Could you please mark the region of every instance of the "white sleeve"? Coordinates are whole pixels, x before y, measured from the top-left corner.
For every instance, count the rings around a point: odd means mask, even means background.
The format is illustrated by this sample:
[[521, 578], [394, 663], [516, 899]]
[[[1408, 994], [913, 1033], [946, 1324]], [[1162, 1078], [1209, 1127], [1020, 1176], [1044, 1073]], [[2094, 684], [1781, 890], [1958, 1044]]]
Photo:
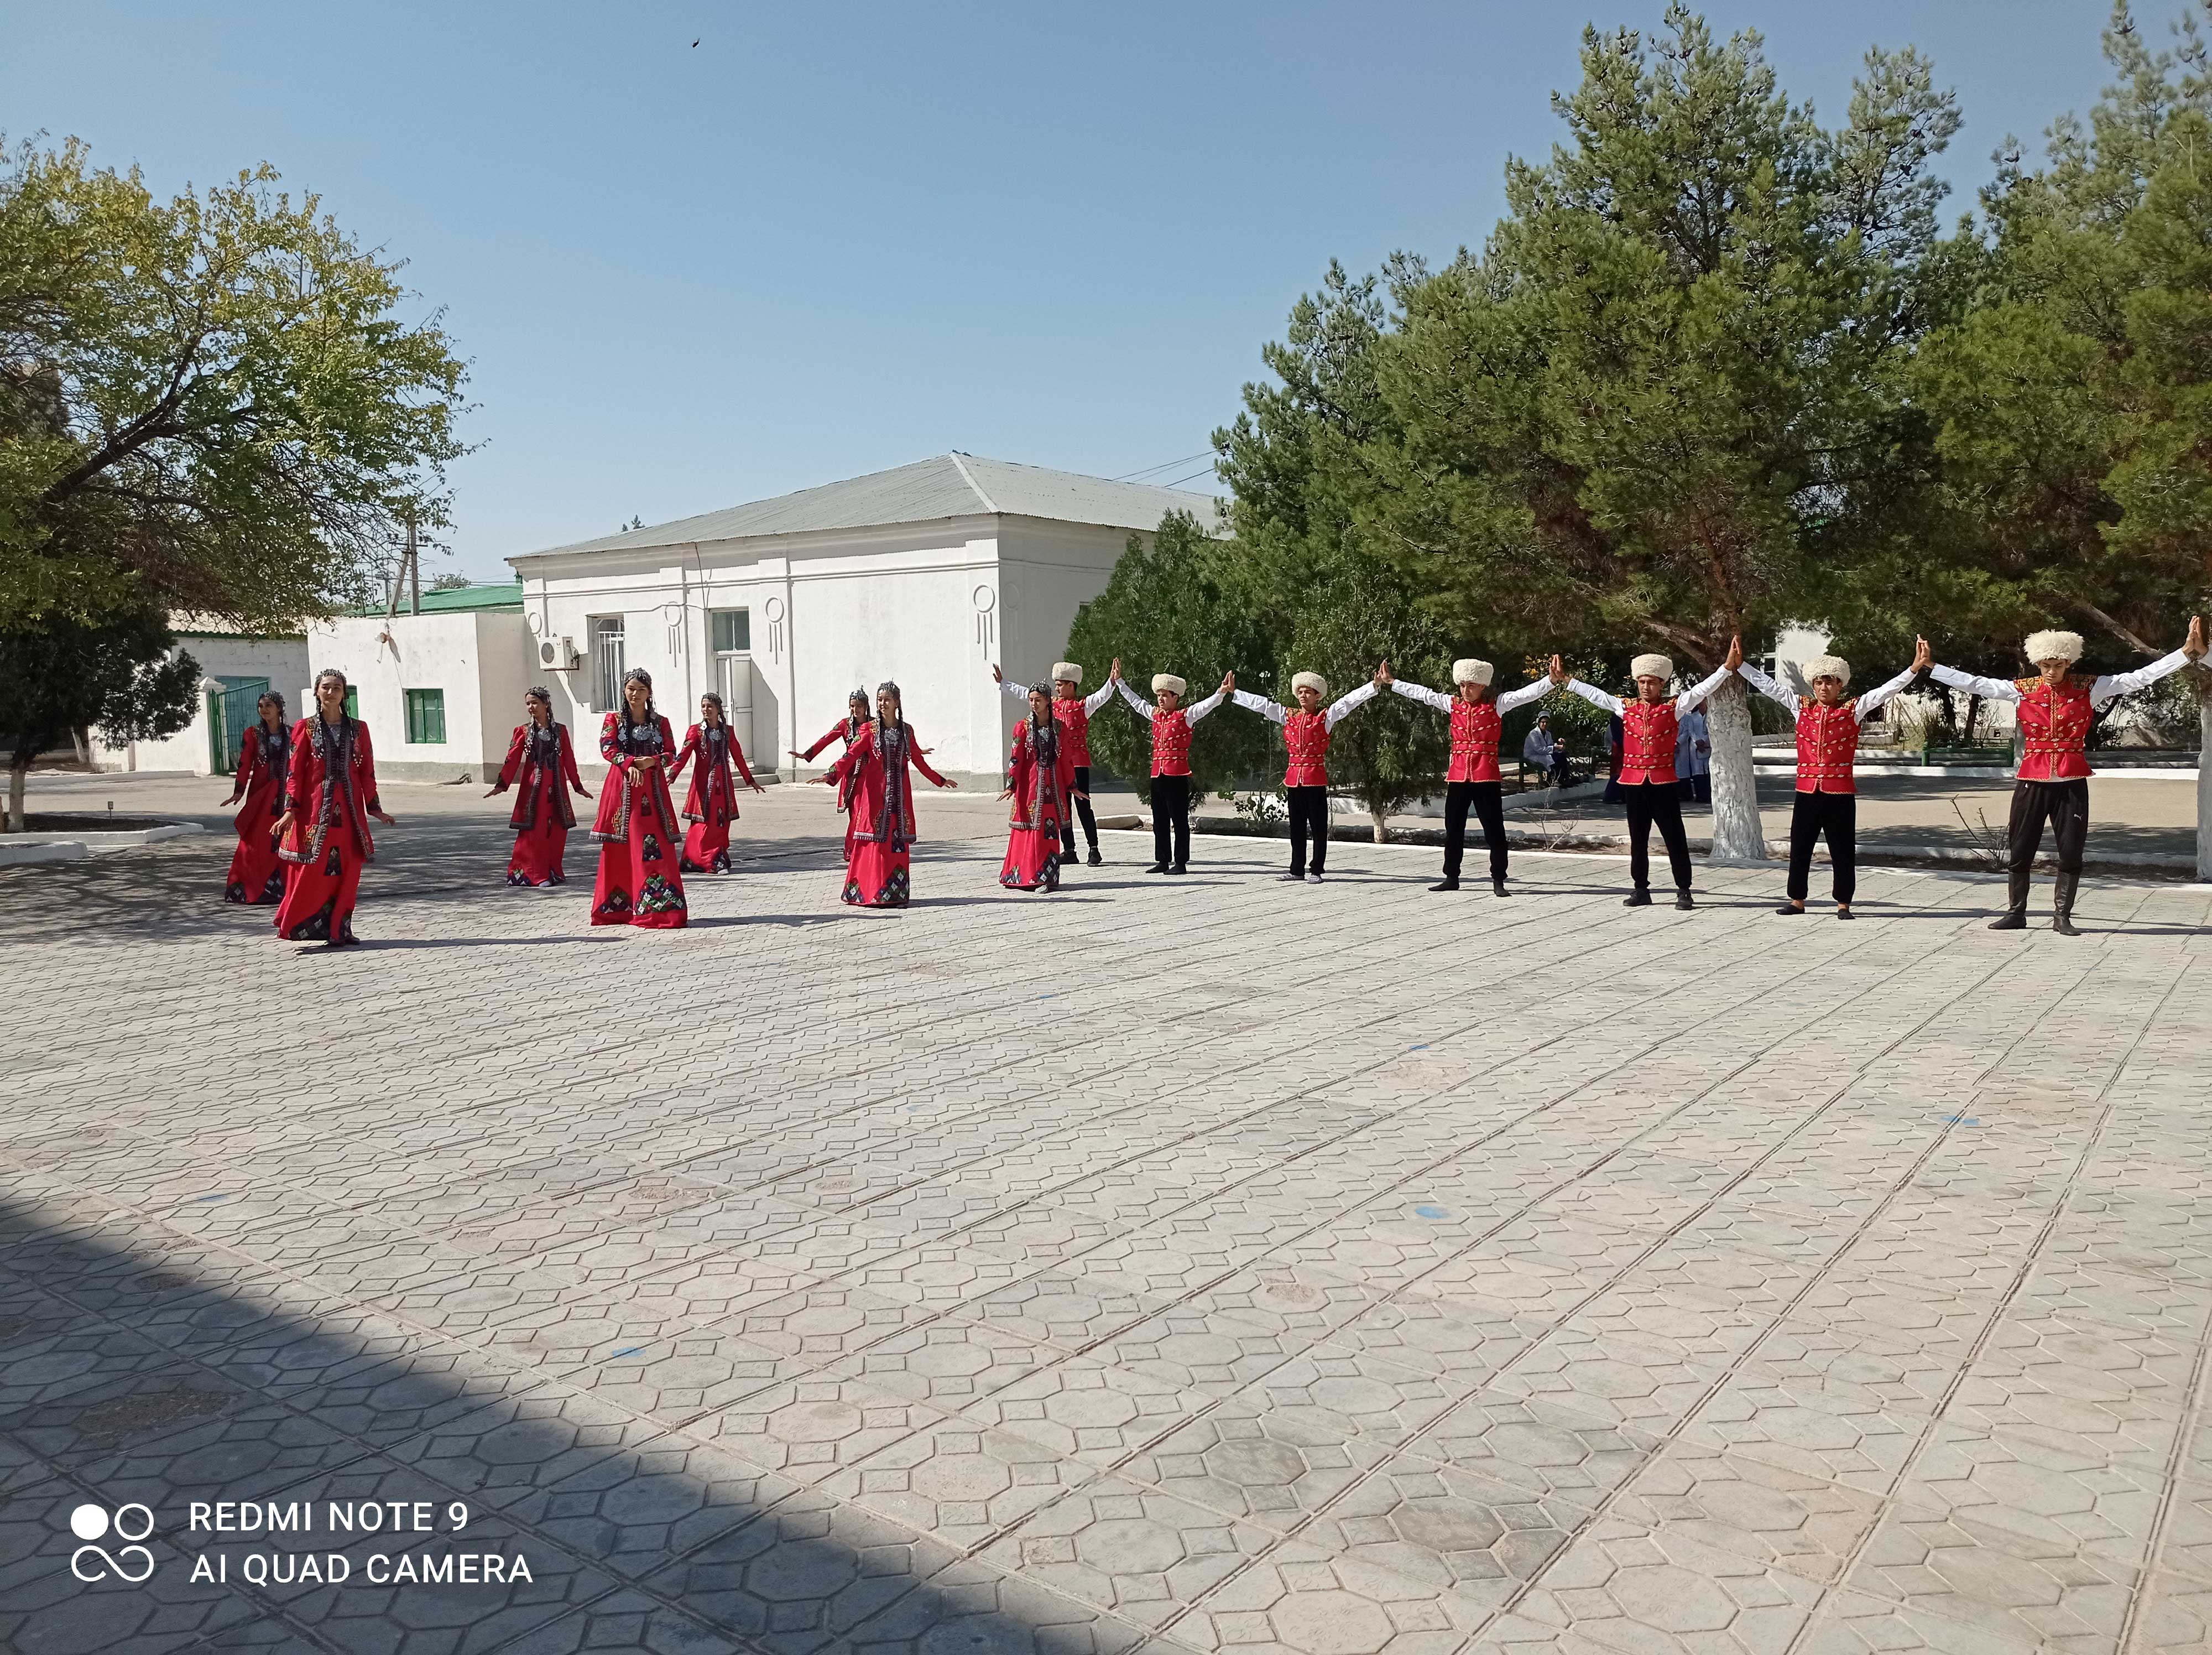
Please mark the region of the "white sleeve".
[[1888, 699], [1903, 691], [1912, 680], [1916, 674], [1915, 668], [1909, 667], [1890, 680], [1858, 697], [1856, 704], [1856, 719], [1862, 724]]
[[1441, 712], [1449, 712], [1452, 698], [1441, 692], [1401, 679], [1393, 678], [1390, 687], [1397, 694], [1425, 704]]
[[1934, 665], [1929, 669], [1932, 677], [1948, 686], [1991, 700], [2016, 703], [2021, 698], [2017, 686], [2012, 682], [1978, 676], [1940, 665]]
[[1622, 703], [1619, 697], [1584, 683], [1578, 678], [1571, 677], [1565, 687], [1571, 693], [1611, 714], [1619, 715], [1622, 710]]
[[1332, 731], [1342, 719], [1372, 698], [1380, 688], [1372, 679], [1341, 697], [1329, 708], [1326, 718], [1325, 727]]
[[1724, 666], [1717, 669], [1705, 679], [1680, 695], [1675, 703], [1678, 716], [1692, 711], [1718, 689], [1730, 674], [1730, 669]]
[[1548, 694], [1555, 687], [1547, 676], [1494, 697], [1497, 708], [1501, 715]]
[[1116, 681], [1121, 695], [1132, 708], [1149, 722], [1156, 717], [1154, 705], [1144, 700], [1133, 691], [1125, 678]]
[[1760, 693], [1785, 709], [1795, 717], [1799, 710], [1799, 701], [1757, 666], [1747, 661], [1738, 669], [1740, 676]]
[[1110, 680], [1083, 702], [1087, 716], [1094, 715], [1115, 693], [1115, 685], [1116, 681]]
[[1009, 680], [1002, 680], [1001, 687], [1008, 696], [1018, 700], [1025, 700], [1030, 693], [1029, 686]]
[[2179, 648], [2167, 655], [2130, 673], [2100, 676], [2091, 688], [2092, 706], [2100, 706], [2110, 700], [2146, 687], [2178, 670], [2188, 661], [2188, 656]]
[[1224, 692], [1218, 689], [1211, 695], [1187, 709], [1187, 722], [1194, 724], [1218, 709], [1224, 698]]
[[[1258, 714], [1279, 726], [1285, 722], [1286, 713], [1283, 706], [1257, 693], [1240, 690], [1232, 692], [1233, 700], [1241, 707]], [[1194, 718], [1200, 715], [1194, 707], [1190, 715]]]

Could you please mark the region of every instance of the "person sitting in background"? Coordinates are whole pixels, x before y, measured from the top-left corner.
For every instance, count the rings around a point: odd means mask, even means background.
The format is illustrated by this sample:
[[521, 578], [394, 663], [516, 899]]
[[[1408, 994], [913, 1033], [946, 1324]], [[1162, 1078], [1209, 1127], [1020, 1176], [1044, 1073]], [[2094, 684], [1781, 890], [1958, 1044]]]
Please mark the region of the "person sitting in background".
[[1524, 739], [1522, 757], [1524, 764], [1549, 777], [1553, 772], [1556, 744], [1548, 725], [1548, 715], [1540, 715]]

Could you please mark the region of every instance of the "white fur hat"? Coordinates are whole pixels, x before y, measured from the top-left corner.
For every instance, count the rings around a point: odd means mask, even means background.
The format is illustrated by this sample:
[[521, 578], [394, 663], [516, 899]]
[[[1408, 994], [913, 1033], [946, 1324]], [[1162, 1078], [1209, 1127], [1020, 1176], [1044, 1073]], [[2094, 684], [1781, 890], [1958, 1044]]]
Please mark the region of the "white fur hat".
[[1653, 677], [1671, 681], [1675, 672], [1670, 657], [1657, 654], [1641, 654], [1633, 658], [1630, 666], [1631, 676], [1635, 678]]
[[1801, 670], [1808, 685], [1823, 677], [1834, 677], [1845, 687], [1850, 681], [1850, 669], [1848, 662], [1838, 656], [1822, 655], [1808, 659], [1802, 663]]
[[2041, 630], [2031, 635], [2025, 640], [2024, 648], [2027, 660], [2039, 665], [2045, 660], [2058, 659], [2071, 663], [2079, 660], [2083, 651], [2083, 640], [2079, 633], [2063, 630]]
[[1056, 682], [1066, 682], [1079, 685], [1082, 683], [1084, 669], [1078, 664], [1062, 661], [1054, 663], [1051, 670], [1050, 678]]
[[1452, 678], [1455, 685], [1471, 684], [1487, 686], [1493, 681], [1494, 667], [1491, 662], [1474, 658], [1463, 658], [1453, 661]]
[[1291, 685], [1293, 691], [1310, 688], [1319, 696], [1326, 697], [1328, 692], [1328, 680], [1320, 674], [1310, 672], [1300, 672], [1292, 676]]
[[1187, 687], [1185, 680], [1182, 678], [1170, 673], [1161, 672], [1154, 675], [1152, 680], [1152, 688], [1156, 696], [1163, 692], [1172, 692], [1180, 698], [1186, 691]]

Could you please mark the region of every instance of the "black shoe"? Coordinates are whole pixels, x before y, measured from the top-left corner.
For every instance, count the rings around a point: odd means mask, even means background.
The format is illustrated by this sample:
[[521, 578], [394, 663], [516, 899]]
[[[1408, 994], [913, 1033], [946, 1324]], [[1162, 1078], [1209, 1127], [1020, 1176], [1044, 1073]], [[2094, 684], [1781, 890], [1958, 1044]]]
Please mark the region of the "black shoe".
[[2025, 909], [2008, 909], [2003, 915], [1989, 925], [1988, 928], [1998, 931], [2007, 931], [2025, 929], [2027, 925]]
[[1693, 910], [1695, 905], [1691, 892], [1687, 889], [1677, 891], [1674, 905], [1677, 910], [1686, 911]]
[[1492, 882], [1494, 897], [1505, 897], [1510, 894], [1506, 888], [1505, 882], [1503, 879], [1494, 879]]
[[1187, 873], [1187, 868], [1185, 865], [1181, 863], [1177, 863], [1164, 870], [1168, 874], [1180, 876]]
[[2080, 879], [2080, 873], [2062, 872], [2057, 876], [2054, 891], [2053, 930], [2059, 934], [2071, 937], [2081, 934], [2073, 923], [2071, 917]]
[[1442, 892], [1457, 891], [1460, 887], [1460, 882], [1455, 877], [1447, 877], [1428, 889], [1434, 892]]
[[1854, 919], [1855, 916], [1850, 907], [1846, 904], [1838, 904], [1836, 916], [1838, 920], [1848, 921]]
[[2026, 911], [2030, 889], [2030, 873], [2023, 872], [2008, 872], [2007, 911], [1988, 927], [1992, 930], [2017, 930], [2026, 928]]
[[1777, 915], [1784, 916], [1802, 916], [1806, 910], [1802, 905], [1793, 903], [1785, 903], [1774, 910]]
[[1169, 866], [1164, 862], [1155, 862], [1145, 870], [1147, 873], [1157, 874], [1165, 873], [1169, 872]]
[[1627, 897], [1624, 899], [1624, 906], [1633, 907], [1651, 905], [1652, 898], [1648, 889], [1638, 888]]
[[1090, 849], [1087, 858], [1087, 865], [1095, 867], [1102, 866], [1103, 860], [1097, 848], [1094, 846]]

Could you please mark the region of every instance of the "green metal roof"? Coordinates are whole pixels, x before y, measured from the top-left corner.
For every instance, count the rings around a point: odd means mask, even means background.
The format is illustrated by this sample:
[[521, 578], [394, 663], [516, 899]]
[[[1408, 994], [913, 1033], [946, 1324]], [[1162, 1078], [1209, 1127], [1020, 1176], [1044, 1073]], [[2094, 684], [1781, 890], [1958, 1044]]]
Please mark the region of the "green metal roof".
[[[508, 582], [475, 584], [467, 587], [435, 591], [426, 589], [421, 593], [421, 611], [425, 614], [475, 611], [520, 610], [524, 591], [520, 581]], [[382, 615], [386, 611], [385, 604], [362, 607], [354, 612], [362, 615]], [[397, 611], [401, 616], [411, 612], [409, 595], [403, 590]]]

